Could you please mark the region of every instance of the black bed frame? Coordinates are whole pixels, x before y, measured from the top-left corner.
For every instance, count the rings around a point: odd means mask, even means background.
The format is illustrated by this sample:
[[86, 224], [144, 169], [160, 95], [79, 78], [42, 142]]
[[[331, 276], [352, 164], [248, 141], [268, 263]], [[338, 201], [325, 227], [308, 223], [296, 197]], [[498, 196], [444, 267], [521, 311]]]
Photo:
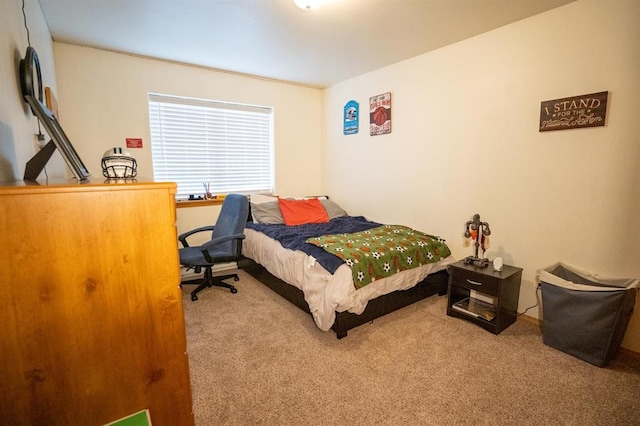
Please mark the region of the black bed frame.
[[[431, 274], [413, 287], [405, 290], [398, 290], [369, 301], [365, 310], [362, 314], [358, 315], [348, 312], [336, 312], [336, 320], [331, 328], [335, 331], [338, 339], [346, 337], [348, 330], [373, 320], [394, 311], [436, 294], [445, 295], [447, 291], [449, 274], [446, 269], [438, 272]], [[251, 275], [266, 286], [311, 315], [309, 307], [304, 298], [303, 292], [296, 287], [287, 283], [268, 272], [263, 266], [248, 258], [244, 257], [238, 263], [239, 267]]]

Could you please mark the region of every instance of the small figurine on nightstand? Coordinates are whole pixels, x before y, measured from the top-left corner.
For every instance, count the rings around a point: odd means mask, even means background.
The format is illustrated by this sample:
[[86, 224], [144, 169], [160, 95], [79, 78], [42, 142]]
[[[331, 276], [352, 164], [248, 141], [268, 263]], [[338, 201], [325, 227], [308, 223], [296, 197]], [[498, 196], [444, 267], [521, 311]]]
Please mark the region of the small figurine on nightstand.
[[475, 214], [472, 220], [466, 222], [464, 246], [466, 247], [470, 246], [470, 239], [474, 239], [474, 255], [463, 259], [464, 264], [473, 264], [479, 267], [483, 268], [488, 266], [489, 262], [488, 258], [478, 257], [479, 249], [482, 249], [483, 255], [490, 246], [490, 237], [491, 233], [489, 225], [487, 222], [481, 222], [479, 214]]

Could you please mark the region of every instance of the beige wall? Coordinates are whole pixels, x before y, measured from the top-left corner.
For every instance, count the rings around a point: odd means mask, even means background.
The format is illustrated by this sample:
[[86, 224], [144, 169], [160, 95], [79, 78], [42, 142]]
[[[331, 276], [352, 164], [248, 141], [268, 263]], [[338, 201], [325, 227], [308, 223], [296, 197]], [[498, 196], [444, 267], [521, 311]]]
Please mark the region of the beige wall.
[[[37, 152], [37, 140], [38, 124], [22, 97], [18, 72], [20, 60], [24, 58], [28, 44], [27, 31], [25, 27], [21, 2], [17, 1], [2, 1], [0, 5], [0, 73], [0, 112], [0, 182], [22, 179], [26, 162]], [[57, 85], [51, 37], [37, 0], [25, 0], [25, 14], [32, 47], [36, 50], [40, 62], [43, 85], [51, 87], [55, 93]], [[56, 153], [47, 166], [47, 172], [50, 178], [65, 176], [66, 167], [61, 157]]]
[[210, 70], [60, 43], [54, 43], [61, 113], [67, 130], [94, 176], [101, 176], [100, 160], [104, 152], [112, 146], [124, 146], [126, 137], [143, 137], [144, 148], [129, 150], [138, 159], [139, 175], [152, 177], [148, 118], [147, 93], [157, 93], [243, 103], [272, 106], [275, 112], [276, 174], [276, 191], [317, 191], [319, 183], [322, 128], [321, 116], [322, 98], [318, 90]]
[[[488, 258], [503, 257], [506, 263], [524, 267], [519, 311], [536, 303], [535, 270], [562, 261], [605, 276], [640, 277], [640, 222], [636, 218], [640, 202], [639, 136], [640, 62], [640, 1], [620, 1], [582, 0], [474, 38], [337, 84], [325, 92], [325, 141], [323, 149], [323, 189], [350, 212], [388, 223], [404, 223], [445, 237], [459, 260], [472, 252], [461, 245], [465, 222], [476, 212], [491, 225], [493, 233]], [[608, 120], [605, 127], [539, 133], [538, 128], [540, 101], [609, 90]], [[368, 135], [367, 103], [370, 96], [392, 92], [392, 134], [372, 137]], [[361, 105], [361, 126], [358, 135], [342, 136], [342, 108], [349, 99], [356, 99]], [[640, 306], [638, 306], [622, 346], [640, 353]], [[527, 315], [540, 316], [540, 312], [534, 308]]]
[[[125, 146], [126, 137], [143, 138], [143, 148], [129, 150], [138, 162], [138, 172], [140, 177], [152, 177], [147, 97], [148, 92], [269, 106], [274, 107], [275, 123], [275, 191], [279, 193], [319, 193], [321, 180], [322, 94], [319, 90], [216, 71], [60, 43], [53, 43], [58, 79], [60, 109], [65, 129], [94, 178], [102, 179], [100, 161], [104, 152], [113, 146]], [[211, 223], [216, 208], [178, 209], [178, 232]]]

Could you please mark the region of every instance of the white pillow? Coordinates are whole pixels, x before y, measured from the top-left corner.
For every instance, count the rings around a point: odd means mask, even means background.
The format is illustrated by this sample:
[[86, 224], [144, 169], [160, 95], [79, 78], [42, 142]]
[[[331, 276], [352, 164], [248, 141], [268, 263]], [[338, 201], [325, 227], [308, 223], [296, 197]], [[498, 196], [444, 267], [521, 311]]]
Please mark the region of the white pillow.
[[256, 193], [249, 194], [250, 203], [256, 204], [259, 204], [267, 202], [276, 201], [278, 200], [278, 197], [262, 194]]

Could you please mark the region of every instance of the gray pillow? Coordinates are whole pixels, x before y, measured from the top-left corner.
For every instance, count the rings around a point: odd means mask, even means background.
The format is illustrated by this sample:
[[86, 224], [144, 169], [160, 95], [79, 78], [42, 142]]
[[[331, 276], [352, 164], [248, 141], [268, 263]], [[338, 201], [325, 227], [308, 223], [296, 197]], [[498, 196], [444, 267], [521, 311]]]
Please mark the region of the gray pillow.
[[343, 216], [347, 216], [347, 213], [338, 205], [330, 199], [322, 199], [320, 200], [326, 211], [329, 217], [329, 220], [339, 217]]
[[257, 223], [268, 224], [284, 224], [284, 220], [282, 215], [277, 201], [266, 202], [257, 204], [255, 203], [251, 203], [251, 209], [253, 221]]

